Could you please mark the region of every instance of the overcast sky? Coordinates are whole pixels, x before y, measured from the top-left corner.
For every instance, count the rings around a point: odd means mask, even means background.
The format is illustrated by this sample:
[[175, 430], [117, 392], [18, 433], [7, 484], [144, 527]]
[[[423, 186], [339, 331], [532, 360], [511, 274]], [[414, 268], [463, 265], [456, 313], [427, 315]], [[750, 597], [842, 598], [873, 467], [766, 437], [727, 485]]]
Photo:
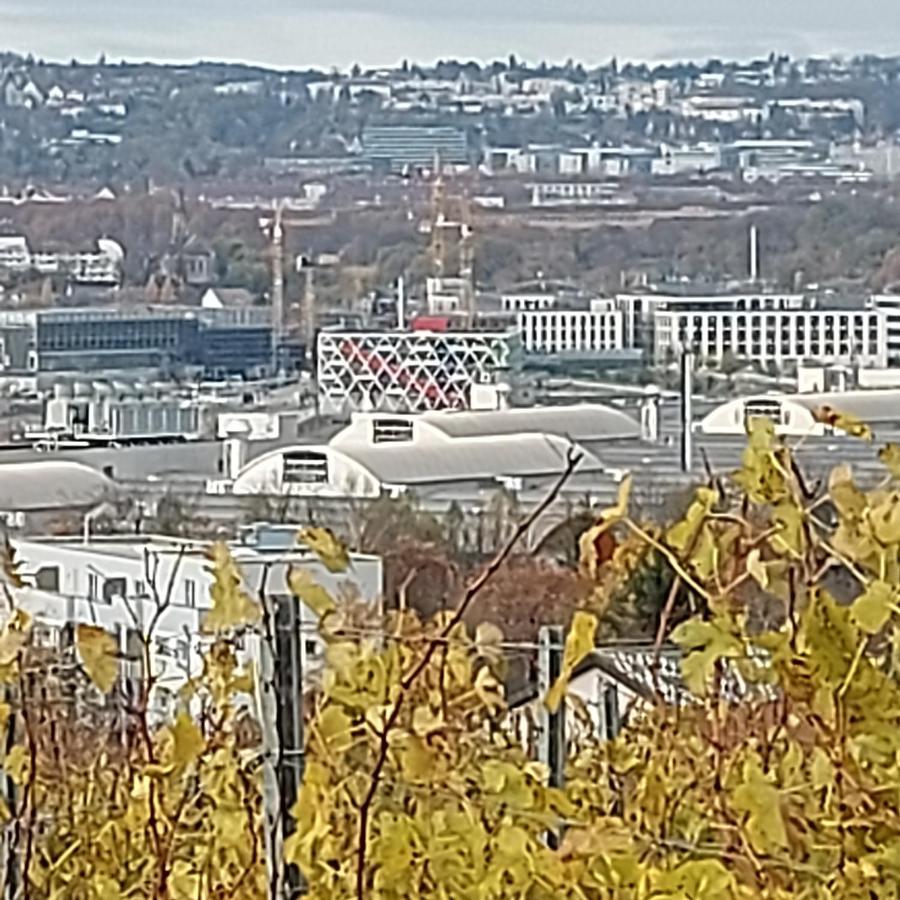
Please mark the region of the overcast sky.
[[364, 0], [76, 0], [0, 0], [0, 48], [56, 59], [94, 59], [103, 51], [110, 58], [175, 60], [212, 59], [240, 60], [289, 67], [395, 63], [405, 58], [426, 62], [442, 57], [491, 59], [514, 53], [525, 60], [564, 60], [569, 57], [589, 63], [605, 61], [614, 55], [622, 59], [659, 60], [751, 57], [775, 50], [799, 56], [837, 52], [900, 53], [900, 4], [893, 0], [625, 0]]

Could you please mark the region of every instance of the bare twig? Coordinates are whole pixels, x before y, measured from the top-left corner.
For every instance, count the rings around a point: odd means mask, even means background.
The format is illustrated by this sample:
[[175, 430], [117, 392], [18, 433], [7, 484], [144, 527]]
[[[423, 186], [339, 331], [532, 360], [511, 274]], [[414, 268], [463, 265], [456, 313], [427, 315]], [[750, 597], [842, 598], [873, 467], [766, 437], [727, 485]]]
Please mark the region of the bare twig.
[[390, 734], [399, 719], [406, 698], [412, 686], [427, 668], [435, 654], [446, 642], [453, 629], [460, 624], [475, 599], [506, 561], [518, 543], [538, 519], [554, 502], [582, 459], [582, 454], [570, 446], [563, 472], [547, 495], [515, 529], [509, 539], [467, 589], [453, 614], [436, 637], [429, 642], [419, 660], [401, 680], [398, 696], [381, 733], [378, 752], [368, 789], [359, 810], [360, 821], [357, 854], [356, 889], [357, 900], [364, 900], [366, 893], [366, 863], [368, 844], [368, 831], [371, 808], [378, 790], [388, 755]]

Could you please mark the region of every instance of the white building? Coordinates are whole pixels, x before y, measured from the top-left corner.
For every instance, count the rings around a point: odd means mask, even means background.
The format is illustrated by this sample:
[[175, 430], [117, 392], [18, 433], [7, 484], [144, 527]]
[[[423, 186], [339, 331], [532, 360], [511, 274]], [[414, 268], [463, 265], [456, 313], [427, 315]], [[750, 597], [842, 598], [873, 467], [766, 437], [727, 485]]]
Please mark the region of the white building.
[[737, 294], [692, 295], [652, 293], [617, 294], [614, 305], [624, 313], [625, 342], [627, 347], [651, 346], [652, 342], [652, 327], [656, 312], [663, 309], [691, 311], [695, 310], [744, 311], [803, 309], [807, 302], [803, 294], [768, 292], [746, 292]]
[[557, 294], [548, 292], [536, 292], [532, 293], [509, 293], [501, 295], [501, 309], [506, 312], [519, 312], [552, 309], [557, 303]]
[[341, 415], [356, 411], [387, 410], [404, 412], [451, 408], [469, 408], [472, 404], [472, 392], [476, 386], [504, 380], [517, 363], [520, 342], [517, 331], [436, 331], [414, 330], [410, 331], [321, 331], [317, 340], [317, 382], [320, 413]]
[[872, 296], [872, 301], [875, 308], [884, 314], [886, 321], [887, 356], [891, 362], [900, 363], [900, 294], [881, 294]]
[[708, 413], [699, 424], [698, 430], [706, 435], [745, 435], [748, 421], [753, 418], [767, 418], [773, 423], [776, 433], [789, 436], [820, 436], [832, 433], [831, 427], [818, 420], [816, 412], [826, 407], [851, 415], [863, 421], [877, 433], [881, 427], [890, 432], [894, 431], [900, 421], [900, 390], [864, 390], [785, 394], [763, 394], [738, 398], [725, 402]]
[[720, 145], [710, 144], [700, 144], [680, 147], [663, 144], [660, 148], [660, 157], [651, 161], [651, 174], [664, 176], [684, 174], [703, 173], [722, 168], [722, 154]]
[[525, 352], [535, 354], [557, 354], [612, 351], [624, 349], [624, 316], [621, 310], [608, 307], [602, 304], [593, 304], [589, 310], [546, 309], [519, 312], [517, 318]]
[[689, 346], [703, 360], [721, 360], [726, 353], [762, 365], [815, 360], [823, 364], [858, 364], [864, 367], [885, 367], [887, 360], [886, 314], [875, 309], [796, 309], [760, 311], [681, 309], [656, 309], [653, 318], [653, 359], [663, 363]]
[[22, 236], [1, 236], [0, 241], [0, 269], [5, 269], [13, 271], [19, 271], [28, 269], [30, 265], [30, 253], [26, 238]]
[[124, 258], [124, 249], [115, 241], [104, 238], [97, 240], [95, 249], [74, 251], [31, 250], [24, 236], [0, 237], [0, 268], [12, 271], [25, 271], [32, 269], [42, 275], [67, 274], [75, 283], [117, 285], [121, 278], [121, 269]]
[[567, 206], [586, 206], [612, 202], [617, 190], [617, 186], [604, 182], [580, 181], [535, 183], [532, 187], [531, 207], [536, 208]]
[[360, 413], [326, 445], [300, 445], [279, 448], [252, 460], [239, 472], [232, 487], [236, 495], [306, 496], [374, 498], [411, 492], [423, 502], [439, 506], [455, 500], [478, 505], [501, 489], [514, 490], [522, 499], [542, 498], [564, 470], [570, 447], [584, 453], [578, 468], [564, 488], [583, 498], [598, 488], [609, 486], [614, 476], [606, 471], [593, 448], [614, 440], [639, 440], [640, 424], [619, 410], [594, 404], [565, 407], [539, 407], [471, 412], [432, 412], [413, 415]]
[[[201, 635], [203, 620], [211, 605], [209, 590], [212, 581], [206, 544], [161, 537], [32, 539], [13, 542], [26, 586], [20, 602], [34, 617], [43, 641], [57, 643], [66, 624], [95, 624], [118, 636], [123, 656], [134, 657], [140, 634], [146, 635], [152, 619], [159, 614], [158, 626], [152, 637], [150, 668], [161, 676], [153, 698], [155, 711], [166, 713], [175, 699], [173, 693], [188, 677], [199, 673], [208, 638]], [[246, 528], [240, 540], [230, 544], [230, 552], [243, 573], [245, 591], [255, 598], [262, 590], [269, 599], [287, 595], [287, 573], [292, 566], [302, 568], [334, 595], [349, 594], [375, 604], [382, 593], [382, 565], [379, 557], [353, 553], [347, 575], [330, 574], [314, 555], [296, 543], [297, 526], [257, 526]], [[322, 659], [316, 616], [300, 602], [301, 653], [303, 661], [313, 669]], [[258, 642], [251, 636], [243, 646], [249, 659], [258, 659]]]

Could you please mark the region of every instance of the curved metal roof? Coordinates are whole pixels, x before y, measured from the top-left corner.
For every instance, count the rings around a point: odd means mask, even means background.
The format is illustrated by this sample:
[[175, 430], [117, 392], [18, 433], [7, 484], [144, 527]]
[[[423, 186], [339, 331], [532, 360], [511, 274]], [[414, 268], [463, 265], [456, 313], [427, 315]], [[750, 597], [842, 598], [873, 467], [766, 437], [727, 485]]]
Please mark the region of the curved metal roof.
[[297, 452], [333, 455], [367, 472], [382, 484], [404, 485], [517, 477], [553, 476], [564, 471], [570, 447], [583, 455], [577, 471], [603, 471], [603, 464], [594, 454], [563, 438], [544, 434], [526, 433], [508, 437], [486, 438], [463, 438], [426, 445], [414, 444], [371, 444], [362, 441], [337, 445], [293, 445], [272, 450], [248, 462], [234, 481], [246, 480], [256, 468], [264, 468], [275, 458]]
[[39, 461], [33, 462], [0, 464], [0, 510], [21, 512], [95, 506], [105, 500], [114, 488], [114, 483], [104, 475], [91, 467], [78, 463], [62, 461]]
[[863, 390], [786, 395], [782, 395], [778, 399], [790, 401], [814, 411], [827, 406], [837, 411], [851, 414], [870, 424], [881, 422], [900, 422], [900, 390]]
[[882, 389], [839, 392], [803, 393], [787, 394], [757, 394], [734, 398], [723, 403], [711, 410], [703, 419], [703, 425], [714, 425], [724, 420], [730, 411], [736, 408], [742, 410], [745, 404], [764, 401], [795, 406], [813, 413], [825, 407], [829, 407], [838, 412], [849, 414], [871, 425], [886, 423], [900, 423], [900, 390]]
[[640, 424], [620, 410], [599, 404], [580, 404], [571, 406], [515, 408], [492, 411], [466, 411], [430, 412], [422, 414], [421, 419], [453, 438], [500, 436], [534, 432], [570, 438], [575, 441], [590, 441], [640, 437]]
[[[566, 466], [567, 456], [572, 443], [564, 438], [545, 434], [525, 433], [510, 437], [484, 438], [460, 438], [446, 444], [422, 445], [383, 445], [359, 444], [343, 445], [337, 451], [366, 469], [382, 483], [403, 484], [473, 480], [508, 476], [515, 477], [544, 476], [562, 472]], [[602, 463], [595, 455], [579, 447], [574, 448], [584, 455], [578, 470], [603, 470]]]

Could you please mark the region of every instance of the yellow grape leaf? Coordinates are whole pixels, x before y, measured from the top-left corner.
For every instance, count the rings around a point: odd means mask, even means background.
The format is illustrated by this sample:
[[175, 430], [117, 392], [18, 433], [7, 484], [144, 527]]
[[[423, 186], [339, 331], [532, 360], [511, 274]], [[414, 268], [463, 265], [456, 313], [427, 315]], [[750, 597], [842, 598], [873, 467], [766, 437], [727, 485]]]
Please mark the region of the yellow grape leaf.
[[206, 744], [200, 729], [186, 711], [180, 711], [171, 729], [173, 741], [172, 761], [178, 766], [189, 766], [198, 759], [205, 749]]
[[856, 519], [862, 515], [867, 505], [867, 500], [865, 494], [857, 488], [853, 480], [851, 467], [845, 463], [833, 468], [829, 476], [828, 485], [829, 496], [841, 515], [847, 518]]
[[741, 642], [730, 630], [727, 621], [717, 617], [710, 622], [695, 618], [685, 621], [672, 632], [671, 639], [686, 652], [681, 664], [682, 675], [688, 688], [697, 696], [703, 696], [714, 673], [717, 662], [721, 659], [739, 657], [743, 650]]
[[399, 760], [401, 771], [405, 780], [412, 782], [430, 780], [434, 774], [434, 758], [427, 745], [422, 739], [412, 735], [407, 735], [399, 752]]
[[816, 747], [813, 752], [812, 761], [810, 767], [810, 772], [812, 784], [814, 789], [819, 790], [831, 787], [834, 782], [834, 768], [828, 755], [824, 749], [820, 747]]
[[559, 707], [568, 688], [569, 680], [575, 668], [594, 648], [598, 622], [595, 616], [585, 611], [577, 611], [566, 639], [561, 674], [548, 692], [544, 701], [548, 710], [555, 712]]
[[288, 584], [292, 593], [300, 600], [320, 619], [335, 610], [336, 603], [327, 590], [316, 582], [312, 574], [305, 569], [298, 567], [291, 567], [288, 576]]
[[353, 742], [351, 718], [339, 707], [332, 705], [322, 710], [316, 721], [316, 729], [331, 752], [341, 752], [349, 749]]
[[805, 545], [804, 523], [802, 511], [788, 501], [784, 501], [776, 506], [773, 512], [774, 523], [779, 527], [778, 532], [771, 537], [769, 542], [771, 547], [782, 555], [786, 552], [790, 556], [797, 558], [802, 556]]
[[14, 588], [20, 588], [25, 585], [20, 572], [21, 562], [17, 557], [15, 549], [7, 536], [4, 536], [0, 545], [0, 561], [2, 561], [2, 571], [8, 584]]
[[629, 473], [620, 481], [618, 485], [616, 502], [614, 506], [603, 510], [600, 514], [600, 518], [605, 522], [612, 522], [621, 519], [627, 515], [630, 497], [633, 484], [633, 476]]
[[475, 643], [479, 655], [493, 662], [499, 662], [503, 655], [503, 633], [499, 627], [487, 622], [478, 625], [476, 630]]
[[6, 774], [15, 784], [20, 785], [24, 784], [26, 780], [29, 763], [29, 753], [24, 745], [18, 744], [12, 747], [7, 754], [3, 762], [3, 769]]
[[893, 443], [889, 443], [879, 451], [878, 457], [881, 461], [891, 473], [894, 478], [900, 480], [900, 444]]
[[751, 757], [744, 762], [743, 781], [732, 793], [732, 803], [737, 810], [746, 814], [746, 831], [754, 850], [759, 853], [767, 853], [775, 849], [787, 847], [787, 835], [781, 811], [781, 796], [779, 790], [766, 779], [757, 759]]
[[883, 545], [900, 544], [900, 493], [894, 491], [870, 511], [870, 521], [874, 537]]
[[850, 610], [850, 615], [854, 622], [867, 634], [875, 634], [881, 631], [890, 619], [893, 609], [900, 600], [895, 590], [888, 584], [882, 581], [875, 581], [868, 585], [866, 589], [854, 602]]
[[816, 420], [835, 429], [843, 431], [850, 436], [870, 441], [874, 438], [870, 427], [859, 419], [849, 414], [840, 412], [825, 404], [814, 412]]
[[97, 626], [78, 624], [76, 638], [78, 652], [85, 670], [93, 683], [102, 693], [107, 694], [112, 690], [118, 676], [119, 665], [118, 664], [119, 648], [114, 636]]
[[32, 623], [32, 617], [22, 609], [15, 609], [6, 622], [0, 635], [0, 666], [7, 666], [15, 662], [20, 651], [27, 642]]
[[748, 573], [764, 591], [768, 587], [769, 581], [768, 571], [761, 559], [760, 549], [754, 548], [748, 555], [746, 563], [746, 568]]
[[11, 708], [9, 704], [4, 702], [0, 702], [0, 740], [5, 740], [6, 728], [11, 712]]
[[502, 686], [487, 667], [483, 666], [477, 673], [474, 686], [475, 693], [481, 703], [494, 715], [502, 713], [505, 705], [505, 694]]
[[319, 559], [328, 570], [333, 573], [340, 573], [346, 571], [350, 565], [349, 553], [344, 545], [329, 529], [318, 527], [308, 527], [302, 529], [298, 535], [298, 540], [307, 546]]
[[210, 590], [212, 607], [205, 617], [202, 626], [203, 631], [217, 633], [255, 624], [261, 620], [262, 614], [259, 604], [247, 594], [242, 585], [243, 581], [239, 570], [227, 546], [222, 542], [216, 542], [209, 551], [207, 555], [211, 562], [210, 572], [214, 580]]

